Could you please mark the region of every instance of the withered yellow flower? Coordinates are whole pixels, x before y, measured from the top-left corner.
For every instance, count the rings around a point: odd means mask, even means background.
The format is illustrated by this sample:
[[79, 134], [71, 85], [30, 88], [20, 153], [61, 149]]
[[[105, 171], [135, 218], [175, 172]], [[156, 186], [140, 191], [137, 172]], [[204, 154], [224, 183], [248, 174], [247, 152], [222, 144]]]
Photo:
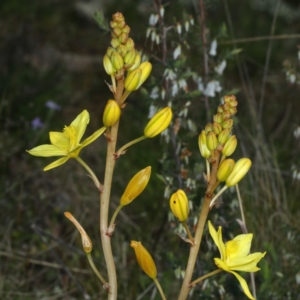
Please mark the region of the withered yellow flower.
[[239, 274], [233, 271], [254, 272], [261, 270], [257, 267], [257, 263], [265, 256], [266, 252], [263, 253], [259, 252], [249, 254], [250, 251], [253, 234], [242, 234], [237, 236], [232, 240], [229, 241], [224, 244], [222, 237], [222, 229], [223, 228], [219, 227], [217, 232], [210, 222], [208, 220], [208, 225], [210, 234], [219, 250], [221, 257], [219, 258], [214, 258], [215, 263], [219, 269], [220, 269], [233, 274], [238, 280], [244, 292], [249, 299], [255, 299], [250, 292], [247, 283]]
[[149, 166], [144, 169], [143, 169], [136, 174], [134, 176], [130, 181], [127, 186], [120, 200], [120, 204], [124, 206], [132, 202], [135, 198], [141, 194], [146, 187], [149, 181], [151, 173], [151, 167]]
[[34, 156], [46, 157], [57, 156], [63, 156], [63, 158], [60, 158], [44, 168], [43, 170], [46, 171], [59, 166], [63, 164], [71, 158], [77, 158], [82, 148], [86, 147], [88, 145], [94, 141], [105, 131], [106, 127], [102, 127], [87, 138], [82, 142], [80, 141], [85, 131], [90, 119], [88, 111], [84, 110], [81, 114], [79, 114], [73, 122], [69, 126], [65, 126], [62, 132], [49, 132], [50, 140], [51, 144], [47, 144], [38, 146], [26, 152]]
[[131, 241], [131, 242], [130, 246], [134, 249], [135, 253], [138, 263], [142, 269], [150, 278], [155, 279], [157, 275], [157, 271], [155, 263], [152, 257], [145, 247], [139, 242], [135, 241]]

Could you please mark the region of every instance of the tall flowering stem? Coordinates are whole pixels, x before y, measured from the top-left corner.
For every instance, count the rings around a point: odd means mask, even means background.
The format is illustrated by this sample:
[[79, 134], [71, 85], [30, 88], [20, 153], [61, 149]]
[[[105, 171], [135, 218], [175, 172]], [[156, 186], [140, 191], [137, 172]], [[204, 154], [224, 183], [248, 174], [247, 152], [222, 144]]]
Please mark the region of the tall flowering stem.
[[202, 208], [200, 214], [194, 238], [194, 243], [191, 247], [188, 261], [185, 274], [185, 278], [184, 278], [178, 300], [183, 300], [187, 299], [190, 290], [192, 286], [190, 285], [199, 250], [201, 243], [203, 233], [206, 222], [207, 217], [210, 210], [210, 203], [212, 198], [212, 194], [213, 188], [217, 179], [217, 172], [218, 170], [220, 153], [217, 150], [212, 157], [212, 167], [210, 179], [209, 183], [206, 190], [205, 197]]
[[[106, 165], [104, 182], [103, 187], [103, 191], [100, 195], [100, 228], [101, 240], [108, 273], [109, 288], [108, 299], [113, 300], [117, 299], [117, 280], [116, 271], [111, 245], [111, 239], [108, 233], [108, 217], [112, 180], [115, 164], [115, 159], [114, 154], [116, 150], [116, 145], [118, 132], [119, 122], [118, 120], [111, 128], [110, 132], [107, 133], [107, 148]], [[120, 102], [124, 87], [123, 79], [117, 81], [117, 84], [115, 96], [115, 99], [119, 104]]]

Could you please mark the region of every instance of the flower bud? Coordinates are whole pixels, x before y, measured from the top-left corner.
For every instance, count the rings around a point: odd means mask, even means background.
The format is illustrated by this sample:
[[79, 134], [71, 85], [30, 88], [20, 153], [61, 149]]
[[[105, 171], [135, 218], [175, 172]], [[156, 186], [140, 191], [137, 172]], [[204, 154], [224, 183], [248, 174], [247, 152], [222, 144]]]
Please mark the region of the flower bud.
[[111, 54], [116, 51], [115, 50], [115, 49], [111, 47], [108, 47], [106, 53], [107, 56], [110, 57], [111, 57]]
[[236, 114], [237, 112], [237, 111], [236, 107], [231, 107], [233, 108], [229, 108], [231, 109], [229, 110], [232, 116]]
[[115, 52], [112, 53], [111, 57], [111, 61], [114, 68], [115, 69], [118, 71], [118, 70], [122, 69], [122, 68], [124, 64], [123, 58], [122, 57], [119, 53], [115, 51]]
[[127, 36], [130, 32], [130, 27], [127, 25], [126, 25], [122, 28], [122, 32], [127, 34]]
[[127, 75], [124, 82], [124, 86], [127, 91], [131, 92], [137, 89], [139, 84], [142, 73], [143, 72], [139, 69], [137, 69]]
[[134, 48], [134, 41], [130, 38], [128, 38], [125, 46], [126, 46], [127, 49], [130, 50]]
[[114, 37], [119, 37], [121, 35], [122, 31], [119, 27], [114, 27], [112, 31], [112, 33], [116, 36]]
[[128, 72], [131, 72], [135, 70], [140, 66], [141, 58], [140, 54], [135, 50], [136, 52], [136, 56], [134, 62], [134, 63], [129, 69], [128, 67]]
[[138, 87], [139, 88], [145, 81], [149, 76], [151, 72], [152, 68], [152, 64], [149, 62], [144, 62], [140, 64], [139, 69], [143, 70], [142, 71], [142, 75], [140, 79], [140, 81]]
[[206, 134], [211, 131], [213, 131], [213, 128], [211, 123], [207, 123], [205, 127], [205, 132]]
[[183, 222], [187, 220], [189, 213], [189, 206], [188, 199], [184, 191], [180, 189], [177, 192], [173, 193], [170, 199], [170, 206], [171, 210], [175, 216], [176, 217], [178, 218], [180, 222]]
[[155, 279], [157, 275], [157, 271], [155, 263], [149, 252], [146, 249], [140, 242], [135, 241], [131, 241], [131, 242], [130, 246], [134, 249], [136, 257], [138, 263], [142, 269], [150, 278]]
[[131, 66], [134, 64], [136, 55], [136, 51], [133, 47], [130, 51], [129, 49], [128, 51], [124, 58], [124, 63]]
[[124, 206], [130, 203], [137, 197], [141, 194], [146, 187], [149, 181], [151, 173], [151, 167], [149, 166], [134, 175], [128, 184], [120, 200], [120, 204]]
[[232, 155], [232, 154], [235, 150], [237, 146], [237, 139], [235, 135], [234, 135], [229, 138], [224, 146], [223, 151], [222, 149], [222, 154], [226, 156], [228, 156]]
[[215, 133], [211, 131], [210, 133], [209, 131], [206, 137], [206, 143], [209, 150], [212, 151], [216, 149], [218, 145], [217, 137], [216, 137]]
[[126, 44], [126, 43], [128, 39], [128, 34], [127, 34], [123, 32], [122, 33], [119, 38], [119, 40], [122, 44]]
[[203, 129], [199, 136], [198, 140], [198, 144], [200, 152], [203, 157], [207, 159], [211, 156], [211, 151], [207, 148], [206, 139], [206, 135], [204, 130]]
[[225, 144], [229, 138], [229, 137], [231, 130], [229, 129], [223, 129], [219, 135], [218, 136], [218, 141], [221, 145], [225, 145]]
[[233, 121], [234, 120], [230, 119], [228, 120], [227, 120], [222, 123], [222, 126], [225, 130], [226, 128], [231, 129], [233, 125]]
[[112, 38], [111, 40], [111, 44], [113, 48], [117, 48], [120, 44], [120, 41], [116, 38]]
[[127, 53], [127, 49], [126, 46], [121, 44], [121, 46], [120, 44], [117, 48], [117, 52], [124, 58]]
[[103, 115], [103, 121], [104, 125], [108, 127], [112, 126], [119, 120], [121, 112], [121, 110], [118, 104], [115, 100], [109, 100], [106, 105]]
[[74, 217], [71, 213], [67, 212], [64, 213], [64, 214], [76, 227], [81, 235], [82, 243], [84, 252], [88, 254], [89, 253], [92, 251], [92, 243], [89, 237], [83, 228], [80, 224]]
[[108, 75], [113, 75], [116, 71], [113, 66], [110, 59], [107, 54], [105, 54], [103, 60], [103, 65], [105, 70]]
[[224, 108], [223, 105], [219, 105], [217, 109], [217, 113], [223, 113], [224, 112]]
[[151, 119], [146, 126], [144, 130], [144, 134], [147, 138], [151, 138], [154, 137], [159, 134], [166, 129], [169, 125], [172, 119], [172, 111], [170, 107], [165, 107], [165, 108], [156, 113]]
[[217, 113], [217, 114], [213, 116], [213, 121], [217, 123], [220, 123], [220, 125], [223, 121], [222, 114], [221, 113]]
[[224, 112], [227, 111], [229, 111], [231, 107], [230, 104], [225, 102], [223, 106], [224, 110]]
[[212, 126], [213, 130], [213, 131], [216, 135], [220, 135], [219, 134], [222, 130], [222, 126], [218, 123], [214, 122]]
[[118, 23], [122, 21], [124, 21], [125, 18], [124, 17], [122, 13], [118, 12], [114, 14], [113, 13], [112, 18], [113, 20]]
[[222, 113], [223, 122], [229, 120], [231, 118], [231, 114], [230, 111], [227, 111]]
[[219, 167], [217, 174], [217, 177], [220, 182], [222, 182], [226, 180], [231, 173], [234, 167], [235, 163], [233, 159], [225, 159], [221, 164]]
[[247, 158], [242, 158], [236, 162], [233, 169], [231, 173], [226, 180], [226, 186], [230, 187], [236, 185], [245, 175], [249, 170], [252, 164], [251, 160]]
[[224, 102], [226, 103], [230, 103], [232, 101], [236, 101], [236, 99], [235, 95], [227, 95], [225, 96], [224, 97]]

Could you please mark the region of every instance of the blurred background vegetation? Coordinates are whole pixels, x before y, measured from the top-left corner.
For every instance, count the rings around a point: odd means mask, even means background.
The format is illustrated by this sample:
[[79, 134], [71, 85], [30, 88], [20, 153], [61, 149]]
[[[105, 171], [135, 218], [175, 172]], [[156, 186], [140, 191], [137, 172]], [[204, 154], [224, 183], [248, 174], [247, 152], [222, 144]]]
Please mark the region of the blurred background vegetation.
[[[170, 219], [168, 195], [181, 187], [188, 192], [193, 208], [190, 224], [192, 226], [200, 206], [205, 188], [203, 177], [205, 163], [199, 152], [197, 143], [198, 135], [218, 106], [223, 95], [235, 92], [239, 103], [234, 132], [238, 137], [239, 145], [234, 158], [249, 157], [253, 162], [252, 169], [240, 185], [248, 230], [254, 233], [252, 251], [268, 251], [267, 255], [260, 264], [262, 270], [255, 275], [258, 299], [300, 299], [300, 184], [300, 128], [300, 41], [300, 6], [298, 0], [207, 0], [203, 1], [115, 0], [68, 1], [54, 0], [32, 1], [2, 0], [0, 4], [0, 215], [0, 299], [106, 299], [105, 292], [91, 271], [81, 247], [80, 237], [70, 222], [63, 217], [63, 212], [70, 211], [86, 229], [94, 244], [93, 256], [96, 263], [105, 275], [105, 267], [99, 239], [99, 204], [97, 191], [79, 164], [72, 160], [60, 167], [47, 172], [41, 170], [54, 159], [33, 158], [24, 151], [48, 142], [48, 131], [62, 131], [84, 108], [90, 112], [91, 119], [86, 136], [102, 126], [102, 112], [107, 100], [112, 97], [105, 83], [109, 78], [102, 67], [102, 58], [110, 42], [109, 23], [112, 14], [119, 11], [124, 14], [137, 48], [147, 55], [153, 64], [153, 73], [141, 90], [131, 95], [122, 116], [118, 145], [140, 136], [150, 110], [172, 104], [175, 116], [170, 136], [147, 140], [134, 146], [117, 161], [110, 209], [116, 208], [125, 185], [135, 173], [148, 165], [152, 165], [152, 178], [145, 192], [131, 205], [123, 209], [117, 220], [117, 227], [112, 241], [119, 279], [119, 299], [160, 299], [151, 281], [138, 267], [133, 251], [129, 246], [130, 240], [141, 240], [153, 255], [158, 267], [160, 281], [169, 299], [175, 299], [181, 285], [180, 275], [187, 261], [188, 247], [174, 232], [180, 230], [177, 221]], [[219, 274], [194, 289], [191, 299], [246, 299], [235, 278], [229, 274]], [[242, 232], [236, 220], [241, 218], [235, 190], [225, 193], [219, 205], [209, 215], [215, 226], [222, 225], [225, 238], [229, 239]], [[102, 137], [82, 151], [82, 156], [102, 180], [104, 169], [106, 140]], [[195, 271], [195, 278], [215, 269], [213, 259], [218, 254], [209, 236], [205, 235]], [[164, 61], [160, 34], [164, 24], [152, 24], [154, 35], [146, 38], [150, 15], [157, 14], [161, 4], [165, 10], [164, 22], [169, 28]], [[168, 80], [163, 75], [166, 69], [175, 71], [177, 78]], [[93, 19], [96, 11], [102, 19], [101, 26]], [[205, 24], [200, 16], [203, 7], [205, 11]], [[227, 67], [223, 70], [218, 69], [224, 60]], [[206, 88], [211, 81], [214, 92]], [[167, 96], [161, 97], [162, 86]], [[250, 282], [248, 273], [243, 275]]]

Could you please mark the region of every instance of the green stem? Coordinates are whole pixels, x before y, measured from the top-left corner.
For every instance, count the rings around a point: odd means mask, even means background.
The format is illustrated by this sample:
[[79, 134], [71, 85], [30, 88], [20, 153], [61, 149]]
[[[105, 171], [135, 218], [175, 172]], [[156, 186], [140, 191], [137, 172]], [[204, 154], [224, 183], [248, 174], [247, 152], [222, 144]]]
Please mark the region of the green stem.
[[115, 95], [116, 91], [116, 80], [114, 76], [115, 75], [111, 75], [111, 78], [113, 86], [113, 92]]
[[87, 164], [79, 157], [79, 156], [75, 158], [88, 172], [93, 180], [93, 181], [96, 186], [100, 191], [102, 190], [102, 186], [97, 177], [95, 174]]
[[217, 199], [217, 198], [229, 187], [225, 185], [213, 198], [211, 201], [210, 206], [211, 207], [212, 207]]
[[104, 285], [108, 284], [107, 283], [106, 281], [96, 267], [92, 258], [91, 253], [87, 253], [87, 257], [91, 267], [92, 268], [94, 272], [103, 284]]
[[126, 90], [125, 91], [121, 98], [120, 103], [120, 104], [124, 103], [127, 98], [130, 94], [132, 92], [130, 92]]
[[210, 180], [210, 164], [208, 160], [206, 158], [206, 162], [207, 176], [206, 174], [207, 177], [206, 178], [208, 184]]
[[210, 277], [219, 273], [223, 271], [220, 269], [218, 269], [205, 275], [200, 277], [200, 278], [197, 279], [192, 282], [191, 282], [190, 286], [191, 284], [191, 287], [195, 286], [198, 283], [209, 277]]
[[111, 228], [114, 224], [116, 218], [121, 209], [122, 209], [123, 205], [121, 204], [120, 204], [115, 211], [110, 222], [109, 228]]
[[166, 298], [159, 282], [157, 279], [158, 278], [155, 278], [153, 279], [156, 285], [163, 300], [166, 300]]
[[184, 227], [187, 233], [189, 240], [193, 243], [194, 243], [194, 239], [191, 234], [190, 230], [185, 220], [183, 223], [182, 221], [182, 224]]
[[138, 138], [133, 140], [130, 142], [121, 147], [116, 153], [116, 155], [117, 157], [121, 155], [124, 150], [130, 147], [130, 146], [143, 140], [147, 138], [144, 136], [142, 136]]

